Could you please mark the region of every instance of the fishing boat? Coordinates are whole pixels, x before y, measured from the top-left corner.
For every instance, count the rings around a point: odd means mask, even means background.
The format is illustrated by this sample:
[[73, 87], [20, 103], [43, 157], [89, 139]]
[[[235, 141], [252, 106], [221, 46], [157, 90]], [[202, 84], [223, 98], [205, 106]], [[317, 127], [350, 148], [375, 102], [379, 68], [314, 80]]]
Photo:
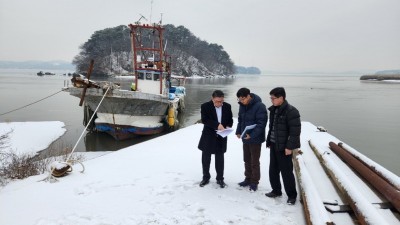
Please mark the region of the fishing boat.
[[[136, 22], [137, 23], [128, 25], [131, 31], [131, 38], [133, 74], [132, 85], [130, 90], [122, 90], [116, 83], [106, 82], [96, 82], [89, 79], [90, 73], [87, 78], [74, 77], [72, 80], [74, 86], [67, 89], [71, 95], [81, 98], [81, 105], [84, 99], [85, 114], [84, 124], [89, 126], [87, 128], [95, 131], [105, 132], [113, 136], [117, 140], [129, 139], [138, 135], [151, 135], [159, 133], [166, 129], [176, 129], [179, 123], [177, 116], [185, 107], [184, 100], [186, 93], [184, 85], [174, 86], [171, 85], [171, 57], [165, 53], [165, 47], [163, 43], [163, 33], [164, 29], [161, 24], [143, 24]], [[89, 124], [89, 118], [94, 114], [95, 119]]]

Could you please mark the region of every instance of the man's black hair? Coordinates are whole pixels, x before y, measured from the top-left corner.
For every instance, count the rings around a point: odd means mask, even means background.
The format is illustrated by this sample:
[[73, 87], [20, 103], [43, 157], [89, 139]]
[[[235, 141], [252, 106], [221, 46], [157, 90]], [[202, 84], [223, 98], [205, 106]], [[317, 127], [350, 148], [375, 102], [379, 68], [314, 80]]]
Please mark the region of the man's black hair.
[[213, 98], [218, 97], [224, 97], [224, 93], [220, 90], [215, 90], [212, 94], [212, 96]]
[[240, 88], [237, 92], [236, 96], [239, 98], [240, 97], [246, 97], [250, 94], [250, 90], [248, 88], [242, 87], [244, 88]]
[[282, 87], [277, 87], [273, 89], [272, 89], [269, 94], [274, 96], [278, 98], [281, 97], [283, 97], [284, 101], [286, 98], [286, 93], [284, 88]]

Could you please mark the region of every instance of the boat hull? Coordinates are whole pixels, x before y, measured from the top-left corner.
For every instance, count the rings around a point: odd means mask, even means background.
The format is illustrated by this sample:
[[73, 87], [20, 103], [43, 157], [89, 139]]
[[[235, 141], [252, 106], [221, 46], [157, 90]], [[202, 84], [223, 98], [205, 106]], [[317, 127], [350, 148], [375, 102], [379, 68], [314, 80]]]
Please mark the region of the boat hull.
[[135, 137], [137, 135], [151, 135], [159, 133], [164, 130], [164, 125], [165, 115], [157, 116], [135, 116], [119, 114], [101, 113], [97, 113], [97, 117], [95, 123], [96, 130], [101, 132], [105, 132], [111, 135], [118, 140], [123, 140]]
[[[169, 105], [175, 105], [166, 97], [159, 95], [138, 92], [123, 90], [113, 90], [108, 93], [101, 103], [104, 94], [102, 89], [91, 88], [86, 90], [85, 100], [85, 104], [93, 113], [101, 102], [99, 107], [96, 113], [96, 118], [94, 121], [94, 126], [96, 131], [108, 133], [117, 140], [123, 140], [133, 138], [138, 135], [152, 135], [160, 133], [165, 129], [165, 120]], [[70, 94], [80, 98], [83, 88], [69, 88]]]
[[[120, 90], [110, 90], [99, 107], [97, 112], [101, 113], [120, 114], [134, 116], [161, 116], [166, 114], [169, 103], [168, 97], [163, 95], [146, 93], [124, 90]], [[85, 101], [92, 111], [95, 111], [101, 100], [103, 96], [105, 91], [102, 89], [88, 88], [85, 95]], [[73, 87], [68, 90], [70, 94], [79, 98], [81, 97], [83, 89]]]
[[100, 123], [96, 123], [96, 128], [98, 131], [107, 133], [113, 137], [117, 140], [125, 140], [133, 138], [139, 135], [152, 135], [160, 133], [164, 130], [164, 125], [162, 125], [158, 127], [141, 127], [122, 125], [114, 124]]

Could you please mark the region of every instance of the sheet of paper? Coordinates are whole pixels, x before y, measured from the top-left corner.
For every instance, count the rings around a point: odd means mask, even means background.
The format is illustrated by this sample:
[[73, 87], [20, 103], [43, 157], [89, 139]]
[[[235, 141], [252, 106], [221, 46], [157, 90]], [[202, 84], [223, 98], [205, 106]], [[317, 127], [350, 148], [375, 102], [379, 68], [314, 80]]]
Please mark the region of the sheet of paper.
[[225, 137], [227, 136], [235, 130], [232, 128], [227, 128], [223, 130], [218, 130], [216, 131], [218, 135], [222, 136], [220, 137]]
[[247, 126], [246, 126], [244, 130], [241, 135], [241, 138], [243, 138], [247, 131], [255, 128], [256, 126], [256, 124], [251, 125]]

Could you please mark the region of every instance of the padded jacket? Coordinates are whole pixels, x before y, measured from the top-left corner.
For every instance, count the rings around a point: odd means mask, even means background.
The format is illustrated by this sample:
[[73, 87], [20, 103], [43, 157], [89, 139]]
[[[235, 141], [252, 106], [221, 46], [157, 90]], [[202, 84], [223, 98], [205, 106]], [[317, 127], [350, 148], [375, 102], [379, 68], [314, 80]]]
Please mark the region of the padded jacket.
[[243, 144], [260, 144], [266, 141], [266, 136], [265, 130], [268, 119], [268, 115], [267, 113], [266, 106], [262, 102], [261, 98], [257, 94], [249, 93], [252, 98], [248, 105], [243, 105], [240, 101], [239, 104], [238, 123], [236, 133], [241, 135], [244, 130], [246, 126], [256, 124], [256, 128], [252, 129], [245, 132], [250, 135], [251, 138], [247, 140], [242, 138]]
[[[283, 104], [280, 107], [279, 105], [276, 118], [277, 120], [275, 126], [275, 144], [276, 150], [281, 151], [288, 149], [293, 150], [300, 147], [300, 143], [301, 123], [299, 111], [295, 107], [291, 105], [285, 100]], [[271, 137], [271, 131], [273, 127], [275, 115], [275, 109], [278, 107], [272, 106], [267, 109], [270, 111], [270, 118], [269, 129], [267, 139], [267, 144], [266, 142], [267, 147], [271, 146], [270, 135]]]

